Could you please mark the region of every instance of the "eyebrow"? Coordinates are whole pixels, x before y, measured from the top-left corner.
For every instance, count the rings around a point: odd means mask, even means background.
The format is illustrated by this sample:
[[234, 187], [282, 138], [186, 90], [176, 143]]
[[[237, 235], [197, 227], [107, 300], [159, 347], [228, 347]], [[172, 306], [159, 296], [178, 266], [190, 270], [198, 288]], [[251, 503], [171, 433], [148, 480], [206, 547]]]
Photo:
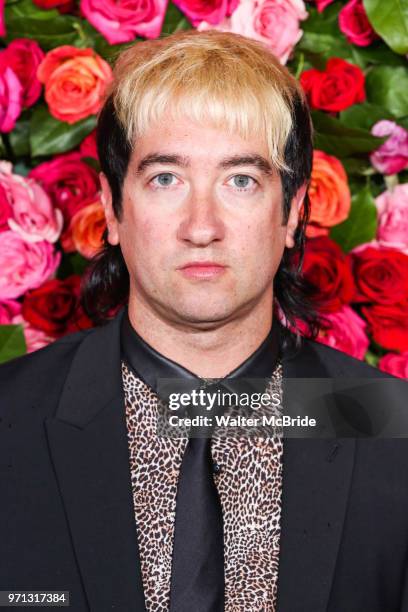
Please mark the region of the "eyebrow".
[[[244, 165], [250, 165], [256, 167], [265, 175], [269, 176], [273, 175], [274, 169], [266, 158], [258, 154], [246, 154], [242, 155], [236, 155], [227, 157], [221, 160], [217, 165], [217, 169], [226, 169]], [[136, 176], [141, 174], [149, 167], [156, 164], [172, 164], [187, 168], [190, 164], [190, 158], [182, 155], [172, 154], [152, 153], [142, 158], [137, 167]]]

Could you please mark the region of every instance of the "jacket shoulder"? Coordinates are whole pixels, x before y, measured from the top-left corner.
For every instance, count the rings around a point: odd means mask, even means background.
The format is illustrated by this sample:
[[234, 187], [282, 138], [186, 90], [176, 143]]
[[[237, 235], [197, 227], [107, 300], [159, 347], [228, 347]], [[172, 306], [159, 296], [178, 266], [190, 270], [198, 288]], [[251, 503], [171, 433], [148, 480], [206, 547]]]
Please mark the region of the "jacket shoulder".
[[48, 403], [52, 396], [56, 397], [61, 390], [68, 371], [75, 354], [82, 341], [91, 333], [95, 333], [94, 329], [82, 331], [67, 335], [44, 347], [33, 352], [13, 359], [0, 365], [0, 414], [4, 417], [9, 411], [22, 410], [26, 404], [36, 404], [44, 406]]
[[309, 363], [311, 371], [317, 363], [323, 368], [327, 370], [330, 376], [336, 377], [367, 378], [397, 378], [390, 374], [386, 373], [371, 365], [361, 360], [334, 348], [310, 339], [302, 338], [300, 346], [296, 355], [305, 362]]
[[69, 355], [71, 351], [77, 347], [91, 330], [85, 330], [79, 332], [73, 333], [58, 339], [44, 347], [32, 352], [12, 359], [0, 365], [0, 383], [7, 381], [14, 376], [22, 375], [27, 371], [39, 369], [46, 367], [47, 369], [55, 367], [56, 368], [60, 367], [61, 361]]

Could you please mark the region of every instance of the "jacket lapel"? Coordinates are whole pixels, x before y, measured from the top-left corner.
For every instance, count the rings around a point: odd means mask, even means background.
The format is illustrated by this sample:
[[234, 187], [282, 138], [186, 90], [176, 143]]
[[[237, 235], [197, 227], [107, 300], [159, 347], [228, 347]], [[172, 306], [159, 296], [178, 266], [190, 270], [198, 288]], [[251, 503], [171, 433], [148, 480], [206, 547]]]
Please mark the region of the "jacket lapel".
[[[344, 521], [354, 460], [355, 439], [335, 439], [285, 438], [283, 446], [283, 478], [280, 551], [277, 612], [324, 612], [327, 608]], [[325, 378], [331, 375], [321, 362], [313, 346], [310, 342], [299, 354], [293, 357], [283, 358], [282, 362], [284, 379], [297, 378]], [[285, 385], [283, 399], [284, 412], [296, 414], [285, 402]], [[286, 398], [290, 403], [290, 395]]]
[[66, 380], [55, 417], [46, 420], [46, 428], [52, 460], [63, 500], [75, 552], [88, 602], [91, 610], [145, 611], [145, 607], [133, 504], [125, 412], [121, 376], [119, 330], [123, 312], [109, 324], [88, 334], [79, 347]]

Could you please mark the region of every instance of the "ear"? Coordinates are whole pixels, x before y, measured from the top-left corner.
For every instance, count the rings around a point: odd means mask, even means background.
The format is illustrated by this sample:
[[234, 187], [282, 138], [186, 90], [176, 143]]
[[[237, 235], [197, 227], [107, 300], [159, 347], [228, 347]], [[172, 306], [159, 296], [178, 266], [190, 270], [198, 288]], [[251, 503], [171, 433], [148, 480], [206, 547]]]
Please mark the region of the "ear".
[[298, 190], [292, 200], [286, 228], [286, 232], [285, 245], [288, 248], [293, 248], [295, 244], [294, 237], [296, 229], [298, 225], [299, 219], [299, 214], [308, 186], [306, 181]]
[[108, 241], [111, 245], [115, 245], [119, 244], [118, 220], [115, 215], [113, 208], [112, 199], [112, 195], [110, 187], [107, 179], [102, 171], [99, 175], [101, 186], [101, 202], [103, 206], [108, 230]]

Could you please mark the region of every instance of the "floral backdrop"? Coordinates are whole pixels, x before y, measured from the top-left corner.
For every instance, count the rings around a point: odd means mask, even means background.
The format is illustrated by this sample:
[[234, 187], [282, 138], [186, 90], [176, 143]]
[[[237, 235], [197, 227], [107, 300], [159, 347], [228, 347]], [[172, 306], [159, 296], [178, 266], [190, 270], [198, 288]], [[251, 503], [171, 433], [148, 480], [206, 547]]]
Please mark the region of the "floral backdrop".
[[107, 86], [112, 78], [111, 66], [120, 49], [139, 40], [157, 38], [185, 28], [233, 31], [264, 42], [297, 77], [307, 95], [315, 128], [315, 150], [310, 190], [311, 208], [304, 273], [318, 288], [320, 308], [326, 319], [318, 340], [402, 378], [408, 376], [408, 9], [408, 0], [314, 0], [174, 0], [0, 0], [0, 299], [0, 362], [35, 350], [70, 332], [92, 325], [78, 304], [81, 275], [100, 246], [105, 223], [99, 196], [98, 164], [94, 128]]

